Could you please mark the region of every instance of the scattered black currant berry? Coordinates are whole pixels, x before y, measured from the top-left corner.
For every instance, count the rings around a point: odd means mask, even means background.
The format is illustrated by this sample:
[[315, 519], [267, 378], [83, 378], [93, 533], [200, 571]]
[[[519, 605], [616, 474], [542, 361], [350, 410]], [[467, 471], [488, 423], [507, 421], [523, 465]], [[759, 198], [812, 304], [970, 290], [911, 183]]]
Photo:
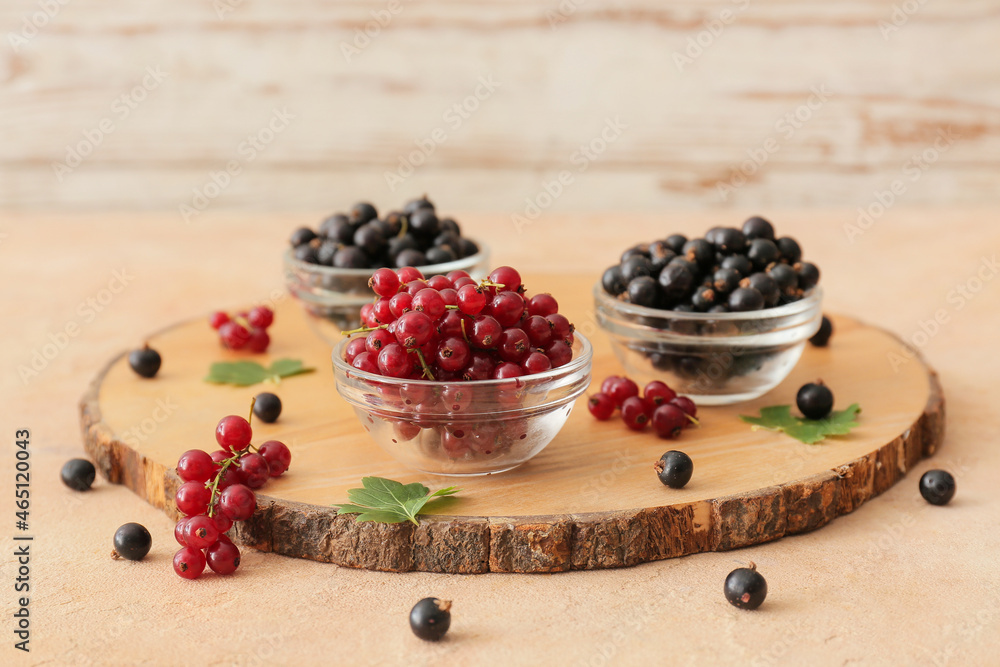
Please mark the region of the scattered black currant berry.
[[280, 398], [275, 394], [268, 392], [262, 392], [255, 397], [253, 405], [253, 414], [264, 423], [274, 423], [280, 416], [282, 409], [282, 404]]
[[424, 598], [417, 603], [410, 612], [410, 626], [416, 636], [427, 641], [438, 641], [444, 636], [450, 627], [451, 617], [450, 610], [452, 605], [451, 601], [447, 601], [434, 598]]
[[70, 488], [79, 491], [86, 491], [90, 489], [95, 479], [96, 474], [96, 470], [94, 466], [90, 461], [83, 459], [71, 459], [65, 463], [61, 470], [61, 478], [64, 484]]
[[954, 496], [956, 489], [956, 483], [954, 477], [948, 472], [944, 470], [932, 470], [925, 473], [921, 478], [919, 484], [920, 492], [923, 497], [928, 503], [941, 506], [947, 504]]
[[693, 472], [693, 462], [689, 456], [683, 452], [672, 450], [662, 455], [654, 466], [660, 481], [666, 486], [676, 489], [683, 488], [691, 479]]
[[142, 377], [147, 378], [151, 378], [155, 376], [160, 368], [162, 361], [160, 354], [147, 345], [140, 349], [134, 350], [130, 353], [128, 358], [129, 364], [133, 371]]
[[809, 341], [814, 347], [825, 347], [828, 345], [833, 333], [833, 326], [831, 321], [828, 317], [823, 316], [821, 326], [819, 330]]
[[137, 523], [127, 523], [118, 528], [113, 539], [114, 547], [112, 558], [123, 558], [136, 561], [141, 560], [148, 554], [152, 544], [151, 535], [145, 527]]
[[767, 593], [767, 584], [765, 579], [756, 569], [755, 564], [751, 562], [749, 568], [739, 568], [731, 572], [725, 580], [724, 590], [726, 598], [732, 605], [742, 609], [753, 610], [758, 608], [765, 600]]
[[834, 396], [831, 390], [820, 381], [816, 383], [809, 383], [800, 388], [796, 400], [798, 408], [807, 419], [816, 420], [822, 419], [828, 416], [832, 410], [834, 402]]

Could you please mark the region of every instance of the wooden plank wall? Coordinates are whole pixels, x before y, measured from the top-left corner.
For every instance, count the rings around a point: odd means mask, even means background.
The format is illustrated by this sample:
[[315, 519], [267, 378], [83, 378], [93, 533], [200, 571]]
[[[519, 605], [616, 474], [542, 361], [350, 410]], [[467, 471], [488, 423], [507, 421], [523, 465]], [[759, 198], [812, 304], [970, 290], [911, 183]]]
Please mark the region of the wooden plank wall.
[[195, 222], [199, 209], [326, 210], [366, 198], [387, 206], [426, 191], [451, 210], [491, 210], [536, 217], [550, 211], [655, 211], [670, 208], [868, 207], [880, 199], [914, 206], [997, 205], [1000, 190], [1000, 2], [908, 0], [747, 0], [665, 3], [658, 0], [481, 0], [326, 2], [319, 0], [2, 0], [0, 15], [0, 209], [27, 211], [160, 210]]

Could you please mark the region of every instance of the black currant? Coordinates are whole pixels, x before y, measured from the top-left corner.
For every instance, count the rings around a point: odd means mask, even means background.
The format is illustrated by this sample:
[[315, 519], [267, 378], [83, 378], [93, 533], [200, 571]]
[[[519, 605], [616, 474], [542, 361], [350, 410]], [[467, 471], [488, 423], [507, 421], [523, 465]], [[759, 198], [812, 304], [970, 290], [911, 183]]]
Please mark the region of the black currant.
[[440, 264], [455, 261], [457, 258], [455, 253], [451, 248], [446, 246], [442, 247], [435, 246], [430, 248], [426, 253], [426, 262], [431, 265]]
[[799, 275], [799, 287], [804, 290], [808, 290], [816, 286], [820, 280], [820, 272], [817, 266], [811, 263], [801, 262], [795, 265], [795, 269]]
[[352, 207], [350, 211], [350, 220], [357, 225], [361, 225], [377, 218], [378, 216], [377, 211], [373, 205], [367, 202], [359, 202]]
[[452, 605], [451, 601], [442, 600], [435, 598], [424, 598], [413, 607], [410, 613], [410, 626], [415, 636], [428, 641], [438, 641], [446, 634], [450, 626], [451, 618], [450, 610]]
[[745, 252], [747, 242], [746, 236], [738, 229], [730, 228], [722, 228], [716, 234], [715, 247], [722, 253], [727, 255]]
[[444, 218], [439, 221], [439, 227], [442, 232], [448, 232], [453, 234], [457, 237], [461, 237], [461, 232], [460, 227], [454, 219], [450, 218]]
[[391, 211], [385, 215], [384, 220], [388, 228], [389, 232], [387, 236], [395, 236], [401, 231], [404, 214], [399, 211]]
[[461, 242], [461, 257], [471, 257], [479, 252], [479, 247], [475, 242], [467, 238], [463, 238]]
[[778, 304], [781, 294], [778, 284], [771, 276], [766, 273], [758, 272], [742, 280], [739, 286], [753, 288], [759, 291], [763, 297], [765, 307], [772, 307]]
[[956, 485], [954, 477], [948, 472], [944, 470], [932, 470], [925, 473], [921, 478], [919, 483], [920, 493], [927, 502], [934, 505], [946, 505], [953, 497], [956, 490]]
[[714, 264], [715, 258], [715, 250], [712, 244], [704, 239], [692, 239], [683, 247], [683, 254], [688, 261], [696, 263], [703, 270], [709, 268]]
[[807, 419], [816, 420], [823, 419], [829, 415], [834, 405], [834, 396], [831, 390], [820, 381], [819, 382], [806, 384], [798, 391], [796, 401], [799, 410]]
[[791, 267], [785, 264], [772, 264], [768, 269], [767, 273], [772, 277], [782, 292], [787, 293], [798, 288], [798, 273]]
[[369, 260], [367, 255], [362, 249], [355, 246], [346, 246], [339, 249], [334, 256], [333, 262], [333, 266], [344, 269], [354, 269], [367, 268], [369, 264]]
[[391, 238], [388, 243], [388, 253], [391, 258], [395, 258], [398, 254], [407, 249], [419, 250], [419, 245], [415, 237], [409, 233], [404, 235]]
[[649, 254], [651, 259], [655, 264], [658, 260], [662, 260], [664, 266], [672, 260], [677, 254], [666, 241], [660, 240], [652, 243], [649, 247]]
[[755, 216], [746, 220], [742, 226], [742, 230], [747, 239], [751, 240], [756, 239], [767, 239], [773, 241], [775, 237], [774, 229], [772, 223], [761, 217]]
[[767, 595], [767, 583], [763, 576], [757, 571], [755, 564], [751, 563], [749, 568], [739, 568], [731, 572], [725, 580], [724, 591], [726, 598], [732, 605], [742, 609], [753, 610], [761, 606]]
[[434, 211], [436, 206], [424, 195], [423, 197], [411, 200], [406, 203], [403, 210], [403, 214], [410, 215], [420, 209], [426, 208]]
[[113, 538], [114, 550], [111, 556], [124, 558], [130, 560], [142, 560], [148, 553], [152, 544], [151, 534], [145, 527], [137, 523], [127, 523], [118, 528]]
[[833, 326], [831, 321], [827, 316], [823, 316], [821, 325], [819, 330], [809, 341], [814, 347], [826, 347], [833, 333]]
[[685, 246], [688, 240], [686, 236], [678, 234], [674, 234], [666, 238], [663, 242], [677, 255], [682, 255], [684, 246]]
[[662, 270], [658, 278], [658, 282], [666, 300], [673, 302], [681, 301], [688, 296], [695, 285], [695, 280], [690, 270], [684, 265], [674, 261]]
[[357, 228], [353, 237], [354, 245], [362, 249], [370, 256], [376, 256], [381, 252], [386, 243], [385, 237], [373, 223], [366, 223]]
[[315, 238], [317, 234], [307, 227], [302, 227], [295, 230], [291, 235], [289, 241], [291, 246], [298, 247], [307, 244]]
[[333, 266], [335, 256], [340, 246], [338, 242], [332, 239], [327, 239], [315, 250], [316, 263], [326, 266]]
[[628, 249], [620, 256], [620, 263], [623, 263], [633, 256], [642, 256], [648, 259], [651, 257], [648, 244], [640, 244]]
[[639, 276], [630, 281], [628, 285], [627, 292], [629, 301], [636, 305], [647, 307], [655, 307], [658, 303], [660, 294], [660, 289], [655, 279], [649, 276]]
[[387, 239], [398, 233], [398, 229], [394, 231], [392, 226], [388, 221], [375, 219], [365, 224], [375, 229], [382, 235], [384, 239]]
[[727, 304], [716, 304], [709, 309], [708, 313], [718, 314], [719, 313], [726, 313], [731, 312]]
[[712, 281], [713, 288], [720, 294], [728, 294], [738, 288], [741, 280], [741, 275], [737, 270], [730, 268], [721, 268], [714, 273]]
[[427, 260], [425, 254], [419, 250], [407, 249], [399, 253], [395, 258], [396, 268], [402, 268], [408, 266], [417, 267], [427, 265]]
[[699, 312], [707, 312], [716, 304], [717, 300], [716, 292], [711, 288], [706, 287], [695, 290], [691, 300], [691, 305]]
[[764, 298], [760, 291], [751, 287], [740, 287], [731, 293], [728, 300], [728, 306], [732, 312], [749, 312], [763, 309], [765, 302]]
[[800, 261], [802, 256], [801, 247], [795, 239], [788, 237], [784, 237], [777, 240], [776, 244], [781, 254], [781, 258], [789, 264], [794, 264]]
[[780, 253], [776, 245], [773, 241], [766, 239], [759, 238], [751, 241], [746, 255], [753, 265], [756, 271], [763, 271], [771, 264], [780, 258]]
[[691, 479], [693, 472], [693, 462], [687, 454], [676, 450], [672, 450], [663, 454], [654, 466], [661, 483], [671, 488], [678, 489], [683, 488]]
[[274, 423], [280, 416], [282, 409], [282, 404], [280, 398], [275, 394], [268, 392], [262, 392], [255, 397], [253, 412], [257, 418], [266, 423]]
[[726, 257], [721, 263], [720, 268], [727, 269], [732, 269], [740, 273], [741, 277], [748, 277], [753, 271], [753, 266], [749, 259], [744, 255], [739, 254]]
[[607, 268], [602, 276], [602, 286], [607, 293], [613, 296], [617, 296], [625, 292], [628, 283], [622, 277], [620, 264]]
[[621, 272], [623, 280], [627, 283], [629, 283], [636, 278], [642, 276], [650, 276], [652, 272], [652, 267], [649, 258], [641, 255], [634, 255], [621, 263]]
[[162, 360], [160, 354], [155, 350], [146, 345], [143, 348], [131, 351], [128, 357], [128, 361], [130, 366], [135, 373], [145, 378], [151, 378], [156, 375], [161, 366]]
[[61, 470], [60, 476], [64, 484], [70, 488], [79, 491], [85, 491], [90, 489], [96, 477], [96, 470], [94, 466], [90, 461], [83, 459], [71, 459], [65, 463]]
[[317, 250], [315, 247], [310, 244], [304, 244], [296, 247], [293, 251], [294, 258], [299, 261], [313, 264], [318, 263]]
[[352, 242], [355, 227], [350, 222], [347, 216], [343, 214], [334, 214], [325, 219], [321, 224], [319, 228], [320, 236], [330, 240], [344, 244], [348, 244]]
[[420, 208], [412, 213], [409, 217], [409, 227], [416, 236], [427, 239], [431, 239], [437, 236], [440, 231], [440, 223], [434, 210], [430, 208]]

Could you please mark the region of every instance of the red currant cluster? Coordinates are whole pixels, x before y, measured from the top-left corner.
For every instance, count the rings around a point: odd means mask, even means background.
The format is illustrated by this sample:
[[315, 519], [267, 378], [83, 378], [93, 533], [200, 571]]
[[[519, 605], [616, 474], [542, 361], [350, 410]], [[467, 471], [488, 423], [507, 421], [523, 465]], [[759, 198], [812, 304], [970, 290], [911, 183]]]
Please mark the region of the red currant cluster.
[[216, 429], [216, 440], [222, 448], [210, 454], [202, 450], [188, 450], [179, 457], [176, 471], [184, 483], [178, 487], [175, 497], [176, 506], [185, 516], [177, 522], [174, 533], [177, 541], [182, 547], [173, 558], [174, 571], [184, 579], [197, 579], [207, 565], [218, 574], [232, 574], [240, 564], [240, 552], [225, 533], [231, 528], [234, 522], [249, 519], [256, 509], [256, 498], [253, 490], [262, 487], [270, 477], [278, 477], [287, 470], [291, 460], [291, 454], [286, 445], [277, 441], [267, 441], [253, 452], [251, 423], [242, 417], [231, 415], [220, 420]]
[[217, 311], [210, 316], [210, 325], [218, 331], [221, 344], [226, 348], [234, 350], [247, 349], [252, 352], [259, 353], [265, 352], [269, 346], [270, 340], [267, 330], [274, 321], [274, 312], [266, 306], [258, 306], [247, 312], [239, 312], [234, 317], [223, 311]]
[[486, 280], [478, 283], [462, 270], [425, 279], [419, 270], [409, 267], [394, 270], [386, 268], [376, 270], [368, 283], [379, 298], [361, 308], [362, 328], [347, 334], [364, 333], [368, 336], [355, 338], [346, 346], [345, 360], [355, 368], [371, 373], [395, 378], [449, 381], [464, 380], [468, 381], [506, 379], [539, 373], [562, 366], [571, 360], [575, 329], [566, 317], [558, 313], [558, 303], [550, 294], [539, 294], [527, 299], [519, 272], [507, 266], [495, 269]]
[[696, 423], [697, 406], [689, 397], [680, 396], [664, 382], [653, 381], [646, 385], [640, 398], [638, 385], [628, 377], [610, 376], [602, 382], [601, 391], [591, 396], [588, 401], [588, 408], [593, 416], [602, 421], [610, 419], [616, 410], [620, 409], [622, 418], [628, 428], [642, 432], [651, 421], [655, 431], [660, 437], [671, 439], [678, 438], [684, 428]]

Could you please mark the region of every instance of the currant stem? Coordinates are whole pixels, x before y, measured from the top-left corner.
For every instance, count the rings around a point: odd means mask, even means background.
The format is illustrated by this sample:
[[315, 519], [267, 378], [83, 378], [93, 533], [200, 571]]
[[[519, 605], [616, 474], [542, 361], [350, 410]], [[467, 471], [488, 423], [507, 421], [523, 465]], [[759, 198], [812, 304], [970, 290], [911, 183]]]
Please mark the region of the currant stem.
[[427, 364], [425, 359], [420, 349], [414, 349], [413, 351], [415, 352], [418, 358], [423, 369], [423, 374], [428, 380], [434, 381], [435, 377]]
[[254, 412], [254, 407], [256, 400], [257, 400], [255, 395], [251, 400], [250, 412], [247, 421], [248, 425], [252, 425], [252, 420]]
[[359, 333], [368, 333], [375, 330], [380, 329], [387, 329], [389, 325], [381, 325], [377, 327], [371, 327], [363, 326], [353, 330], [347, 331], [340, 331], [341, 335], [350, 336]]

